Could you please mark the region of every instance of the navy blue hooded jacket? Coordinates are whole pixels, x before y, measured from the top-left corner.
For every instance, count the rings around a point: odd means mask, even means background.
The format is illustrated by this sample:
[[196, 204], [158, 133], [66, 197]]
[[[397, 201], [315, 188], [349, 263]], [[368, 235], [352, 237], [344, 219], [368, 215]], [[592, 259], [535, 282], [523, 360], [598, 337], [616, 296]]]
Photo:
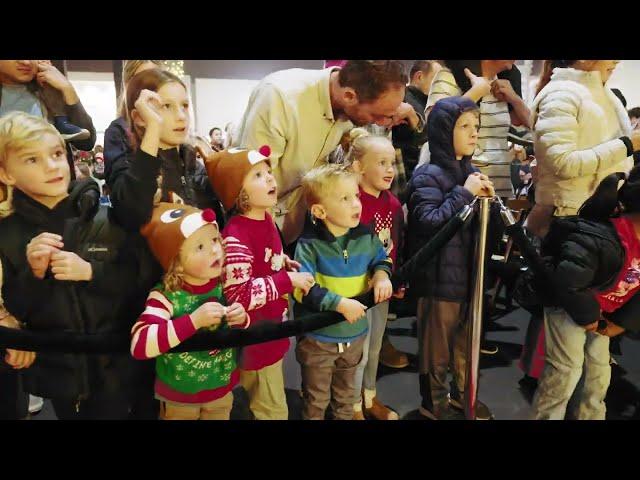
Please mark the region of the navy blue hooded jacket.
[[[450, 97], [441, 100], [435, 104], [428, 118], [427, 125], [431, 162], [416, 169], [408, 185], [408, 247], [410, 255], [414, 254], [443, 226], [459, 211], [474, 199], [474, 195], [463, 186], [467, 177], [476, 170], [471, 164], [471, 156], [463, 157], [461, 161], [456, 160], [453, 144], [453, 134], [455, 123], [463, 112], [478, 109], [474, 102], [464, 97]], [[439, 254], [410, 284], [413, 292], [420, 296], [430, 296], [443, 300], [461, 302], [467, 299], [472, 252], [472, 232], [467, 228], [463, 228], [442, 248]]]

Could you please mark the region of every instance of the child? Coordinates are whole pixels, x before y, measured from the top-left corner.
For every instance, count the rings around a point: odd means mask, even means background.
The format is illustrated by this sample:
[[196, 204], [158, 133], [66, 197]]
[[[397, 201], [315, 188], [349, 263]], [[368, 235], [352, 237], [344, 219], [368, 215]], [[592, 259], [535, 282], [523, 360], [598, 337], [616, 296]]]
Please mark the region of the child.
[[[464, 389], [466, 338], [464, 322], [465, 305], [469, 300], [469, 273], [472, 269], [472, 232], [464, 228], [452, 238], [429, 265], [424, 275], [412, 281], [411, 288], [419, 293], [418, 308], [418, 325], [421, 404], [420, 413], [430, 419], [450, 419], [449, 405], [461, 410]], [[493, 195], [493, 187], [487, 177], [477, 172], [469, 163], [478, 139], [479, 119], [478, 108], [474, 102], [464, 97], [450, 97], [437, 102], [429, 115], [427, 124], [431, 162], [416, 169], [408, 187], [408, 233], [409, 249], [412, 255], [423, 245], [464, 206], [470, 204], [477, 195]], [[450, 397], [446, 383], [452, 348], [455, 361], [451, 369], [455, 379]], [[477, 402], [477, 418], [489, 419], [491, 415], [482, 403]]]
[[[268, 321], [279, 323], [287, 319], [287, 295], [293, 292], [294, 287], [300, 288], [306, 293], [315, 281], [310, 274], [294, 271], [300, 266], [284, 255], [281, 239], [269, 211], [277, 203], [277, 184], [271, 172], [268, 146], [263, 146], [260, 151], [233, 149], [214, 153], [207, 157], [206, 166], [214, 188], [227, 211], [235, 212], [223, 232], [227, 256], [225, 266], [225, 294], [230, 300], [239, 302], [251, 314], [253, 323]], [[240, 382], [249, 395], [249, 408], [257, 420], [288, 420], [288, 409], [285, 395], [282, 363], [289, 346], [289, 338], [278, 340], [244, 347], [242, 351]]]
[[[360, 175], [359, 190], [362, 207], [361, 223], [369, 226], [381, 241], [389, 258], [395, 266], [404, 221], [402, 207], [398, 200], [390, 191], [394, 178], [395, 149], [388, 138], [380, 136], [371, 136], [367, 134], [353, 139], [346, 162]], [[366, 311], [369, 329], [363, 348], [363, 358], [357, 369], [355, 387], [358, 394], [362, 391], [362, 396], [358, 402], [354, 406], [354, 420], [364, 420], [366, 416], [379, 420], [398, 420], [398, 415], [379, 401], [376, 396], [376, 379], [379, 360], [388, 316], [389, 302], [385, 301]], [[363, 413], [362, 397], [364, 401], [364, 415]]]
[[147, 239], [150, 248], [165, 272], [163, 281], [152, 290], [147, 299], [146, 308], [132, 330], [131, 353], [137, 360], [157, 357], [155, 392], [161, 403], [160, 418], [166, 420], [229, 420], [233, 401], [232, 390], [238, 380], [235, 349], [174, 353], [166, 353], [202, 328], [216, 329], [225, 321], [230, 326], [248, 326], [249, 320], [243, 307], [236, 303], [226, 308], [220, 279], [224, 254], [214, 212], [176, 204], [160, 203], [155, 207], [151, 221], [140, 230]]
[[555, 219], [543, 244], [543, 254], [551, 259], [552, 273], [555, 284], [552, 306], [544, 305], [545, 331], [547, 338], [568, 338], [566, 331], [572, 334], [571, 341], [563, 341], [558, 348], [550, 348], [546, 343], [545, 364], [532, 405], [532, 417], [536, 419], [564, 419], [568, 403], [572, 397], [576, 399], [576, 407], [572, 418], [590, 420], [604, 420], [606, 416], [605, 400], [611, 377], [611, 369], [609, 363], [609, 337], [617, 336], [627, 329], [638, 332], [638, 294], [640, 287], [640, 167], [635, 166], [622, 187], [618, 190], [619, 180], [624, 178], [623, 172], [607, 176], [579, 211], [579, 215]]
[[321, 420], [325, 418], [325, 411], [330, 402], [334, 419], [351, 420], [354, 415], [353, 407], [361, 393], [355, 389], [356, 370], [361, 360], [367, 331], [366, 306], [351, 298], [365, 292], [369, 287], [373, 287], [376, 304], [388, 300], [392, 294], [392, 286], [389, 278], [392, 265], [380, 240], [368, 227], [360, 224], [362, 206], [359, 199], [358, 176], [339, 165], [327, 164], [309, 171], [303, 178], [302, 189], [312, 217], [297, 245], [295, 259], [301, 263], [300, 271], [312, 273], [316, 282], [306, 295], [298, 288], [294, 294], [296, 301], [316, 311], [336, 311], [345, 317], [345, 321], [308, 333], [299, 339], [296, 348], [296, 358], [301, 365], [303, 389], [303, 418]]
[[[153, 260], [139, 234], [126, 233], [111, 221], [109, 209], [99, 206], [99, 192], [94, 180], [70, 183], [70, 171], [65, 152], [65, 145], [58, 131], [43, 119], [20, 112], [13, 112], [0, 119], [0, 181], [13, 187], [12, 214], [0, 222], [0, 257], [4, 274], [2, 294], [7, 310], [31, 330], [88, 333], [97, 335], [129, 332], [156, 273]], [[58, 419], [124, 419], [128, 417], [131, 400], [138, 383], [138, 367], [127, 354], [70, 354], [37, 352], [37, 361], [25, 371], [25, 386], [29, 393], [51, 399]]]
[[161, 201], [172, 202], [180, 198], [185, 204], [203, 209], [210, 208], [214, 210], [219, 223], [223, 224], [223, 213], [210, 185], [203, 165], [196, 161], [196, 150], [187, 142], [190, 124], [190, 102], [186, 87], [180, 79], [171, 73], [160, 69], [149, 69], [136, 74], [129, 82], [126, 93], [126, 106], [128, 119], [131, 129], [134, 155], [122, 155], [113, 162], [107, 181], [111, 191], [110, 198], [118, 221], [128, 229], [137, 230], [151, 219], [158, 176], [162, 176]]

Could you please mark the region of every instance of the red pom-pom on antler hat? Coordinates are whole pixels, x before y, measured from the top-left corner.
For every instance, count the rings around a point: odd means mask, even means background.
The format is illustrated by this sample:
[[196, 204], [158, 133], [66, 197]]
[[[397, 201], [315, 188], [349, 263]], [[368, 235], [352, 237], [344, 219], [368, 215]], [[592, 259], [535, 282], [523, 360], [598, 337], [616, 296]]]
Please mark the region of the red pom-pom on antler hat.
[[212, 223], [216, 221], [216, 216], [215, 212], [211, 209], [206, 209], [202, 211], [202, 218], [205, 222]]
[[259, 148], [259, 153], [266, 157], [269, 157], [271, 153], [271, 150], [269, 146], [268, 145], [264, 145]]

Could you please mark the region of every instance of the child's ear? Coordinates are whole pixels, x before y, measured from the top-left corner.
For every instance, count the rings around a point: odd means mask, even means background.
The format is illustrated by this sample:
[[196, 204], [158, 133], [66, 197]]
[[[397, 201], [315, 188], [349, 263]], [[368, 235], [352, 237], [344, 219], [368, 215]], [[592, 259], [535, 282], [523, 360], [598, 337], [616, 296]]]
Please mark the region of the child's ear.
[[326, 211], [324, 207], [320, 204], [313, 204], [310, 209], [312, 216], [318, 219], [323, 220], [326, 218]]
[[0, 165], [0, 181], [6, 185], [11, 186], [15, 185], [15, 179], [9, 174], [4, 166]]

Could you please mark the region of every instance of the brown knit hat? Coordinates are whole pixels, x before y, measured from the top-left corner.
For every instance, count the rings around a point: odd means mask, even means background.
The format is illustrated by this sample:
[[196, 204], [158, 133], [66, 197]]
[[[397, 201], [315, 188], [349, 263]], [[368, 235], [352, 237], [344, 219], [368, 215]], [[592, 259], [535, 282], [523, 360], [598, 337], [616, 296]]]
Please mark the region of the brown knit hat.
[[217, 225], [215, 212], [211, 209], [201, 210], [191, 206], [180, 204], [160, 202], [154, 208], [151, 221], [142, 227], [140, 232], [147, 240], [150, 249], [158, 261], [166, 272], [178, 253], [185, 240], [203, 226], [209, 224]]
[[205, 165], [211, 185], [218, 198], [222, 203], [226, 211], [229, 211], [235, 203], [242, 189], [242, 185], [246, 176], [253, 166], [263, 161], [269, 162], [270, 150], [270, 146], [264, 145], [257, 150], [252, 150], [233, 148], [214, 153], [208, 156], [205, 160]]

